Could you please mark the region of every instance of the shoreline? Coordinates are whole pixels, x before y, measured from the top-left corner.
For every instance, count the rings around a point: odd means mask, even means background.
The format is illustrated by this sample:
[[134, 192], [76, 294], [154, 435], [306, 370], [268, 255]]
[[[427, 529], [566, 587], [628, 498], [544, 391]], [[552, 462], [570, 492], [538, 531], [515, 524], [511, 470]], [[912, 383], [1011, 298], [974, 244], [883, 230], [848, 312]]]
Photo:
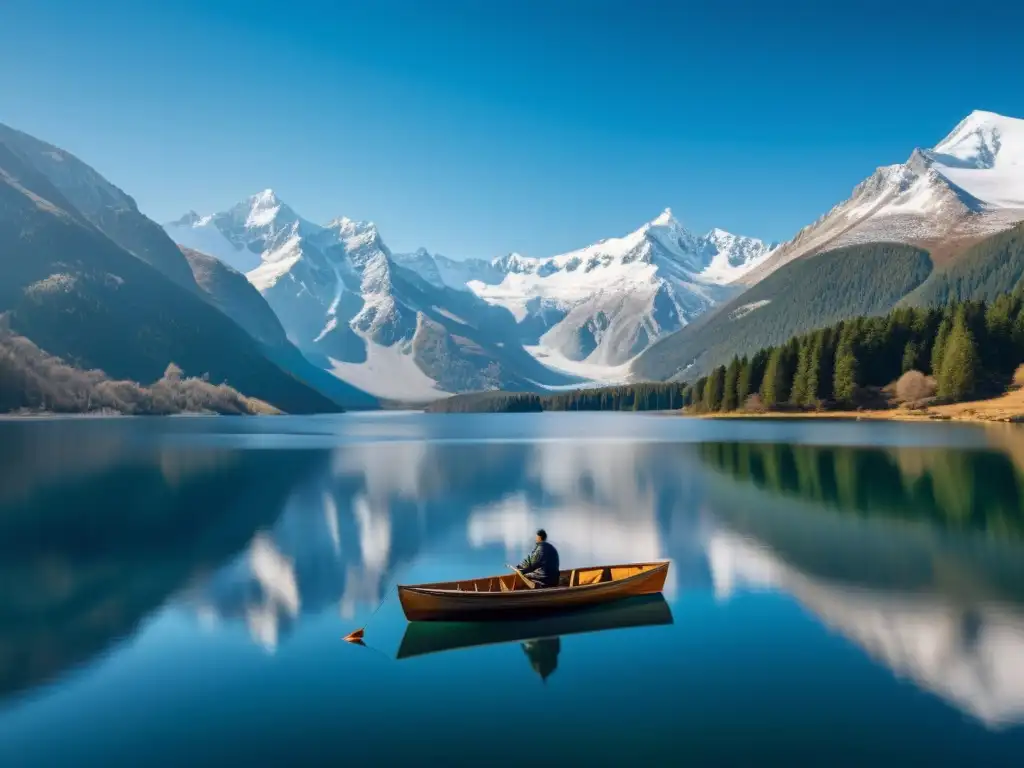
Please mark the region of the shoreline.
[[1024, 390], [1018, 390], [993, 398], [943, 405], [930, 406], [919, 409], [894, 408], [882, 410], [808, 411], [769, 411], [762, 413], [735, 412], [699, 414], [676, 413], [687, 418], [712, 419], [804, 419], [856, 421], [869, 421], [945, 422], [954, 421], [977, 423], [1024, 423]]

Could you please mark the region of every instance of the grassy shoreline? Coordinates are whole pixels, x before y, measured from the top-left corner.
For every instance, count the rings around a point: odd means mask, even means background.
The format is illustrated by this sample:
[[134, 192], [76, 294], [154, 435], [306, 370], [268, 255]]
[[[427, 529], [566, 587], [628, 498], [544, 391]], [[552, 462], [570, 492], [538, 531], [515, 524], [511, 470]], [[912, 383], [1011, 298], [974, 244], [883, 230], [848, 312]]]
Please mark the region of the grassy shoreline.
[[740, 411], [725, 413], [681, 413], [680, 415], [691, 418], [720, 419], [820, 419], [847, 420], [914, 421], [1020, 422], [1024, 422], [1024, 390], [1017, 390], [994, 398], [914, 409], [898, 408], [874, 410], [840, 411], [772, 411], [761, 413], [753, 413]]

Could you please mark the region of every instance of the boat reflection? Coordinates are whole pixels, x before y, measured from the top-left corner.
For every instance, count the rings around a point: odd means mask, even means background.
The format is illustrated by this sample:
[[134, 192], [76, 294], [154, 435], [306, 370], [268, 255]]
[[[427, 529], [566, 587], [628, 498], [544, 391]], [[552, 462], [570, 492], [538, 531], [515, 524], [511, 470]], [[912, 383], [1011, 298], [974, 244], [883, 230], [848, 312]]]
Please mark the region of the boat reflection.
[[561, 637], [553, 637], [524, 641], [521, 646], [535, 672], [545, 681], [557, 669], [557, 661], [561, 648]]
[[397, 654], [398, 660], [450, 650], [459, 650], [488, 645], [519, 642], [532, 667], [544, 681], [556, 670], [562, 636], [598, 632], [616, 629], [673, 624], [673, 617], [669, 605], [661, 594], [631, 598], [610, 604], [577, 611], [559, 616], [507, 621], [479, 622], [409, 622]]

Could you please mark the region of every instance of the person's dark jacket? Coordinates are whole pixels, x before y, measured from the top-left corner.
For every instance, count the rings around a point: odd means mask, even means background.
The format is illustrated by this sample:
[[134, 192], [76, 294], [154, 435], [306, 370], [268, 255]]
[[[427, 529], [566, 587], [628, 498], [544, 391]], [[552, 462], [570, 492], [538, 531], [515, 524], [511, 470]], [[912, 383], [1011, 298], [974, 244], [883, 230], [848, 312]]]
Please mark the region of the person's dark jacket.
[[546, 586], [557, 586], [559, 582], [559, 556], [555, 547], [546, 541], [537, 543], [532, 553], [521, 562], [517, 567], [527, 577]]

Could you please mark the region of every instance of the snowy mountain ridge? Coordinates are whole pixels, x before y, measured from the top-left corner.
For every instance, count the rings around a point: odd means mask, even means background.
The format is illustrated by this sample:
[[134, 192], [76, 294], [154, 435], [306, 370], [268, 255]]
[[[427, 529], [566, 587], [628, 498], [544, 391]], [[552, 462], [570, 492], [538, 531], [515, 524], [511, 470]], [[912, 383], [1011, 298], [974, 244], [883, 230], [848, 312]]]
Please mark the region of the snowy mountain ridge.
[[1024, 219], [1024, 120], [1002, 116], [991, 112], [973, 111], [932, 149], [915, 149], [905, 163], [879, 167], [872, 175], [856, 186], [850, 197], [798, 233], [759, 266], [733, 279], [749, 286], [794, 259], [847, 245], [886, 241], [919, 245], [940, 256], [970, 239], [1000, 231]]
[[410, 254], [392, 254], [373, 223], [340, 216], [322, 227], [302, 218], [268, 188], [222, 212], [204, 216], [191, 212], [164, 228], [178, 244], [213, 256], [244, 273], [274, 309], [294, 344], [340, 378], [382, 398], [430, 400], [450, 392], [496, 387], [532, 388], [569, 385], [581, 379], [622, 379], [623, 365], [659, 336], [673, 331], [736, 290], [724, 283], [763, 261], [772, 251], [764, 242], [715, 230], [700, 238], [689, 233], [667, 210], [630, 234], [552, 257], [533, 258], [514, 253], [493, 259], [454, 260], [422, 249]]
[[468, 290], [488, 303], [508, 310], [516, 319], [523, 343], [537, 358], [557, 368], [589, 378], [613, 380], [623, 377], [622, 366], [656, 339], [679, 328], [737, 290], [727, 284], [760, 264], [771, 254], [773, 247], [753, 238], [737, 236], [716, 228], [702, 236], [695, 236], [679, 223], [669, 208], [626, 236], [606, 239], [583, 248], [549, 257], [528, 257], [514, 252], [487, 262], [482, 260], [457, 263], [422, 250], [396, 258], [427, 280], [460, 290]]

